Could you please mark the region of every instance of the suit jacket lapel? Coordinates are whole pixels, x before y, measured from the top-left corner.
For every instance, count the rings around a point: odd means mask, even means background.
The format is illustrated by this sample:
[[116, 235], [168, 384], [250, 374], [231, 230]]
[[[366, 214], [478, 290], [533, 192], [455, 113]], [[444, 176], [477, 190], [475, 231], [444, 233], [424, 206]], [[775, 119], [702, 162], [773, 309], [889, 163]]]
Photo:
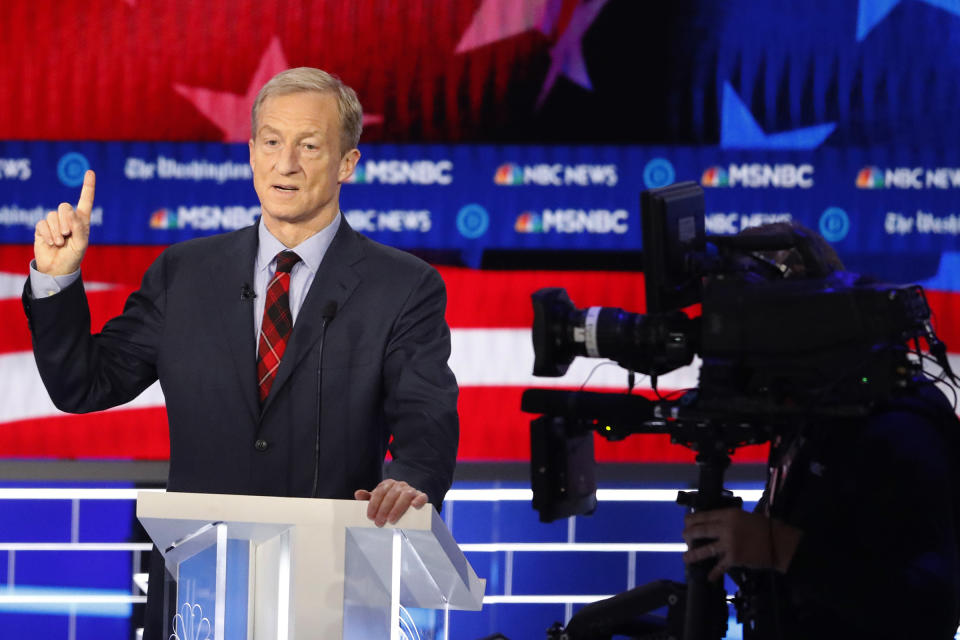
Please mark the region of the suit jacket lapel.
[[320, 337], [323, 323], [322, 315], [331, 301], [336, 304], [335, 310], [341, 310], [360, 281], [353, 265], [364, 257], [357, 233], [350, 228], [345, 219], [341, 219], [340, 226], [318, 269], [305, 300], [299, 312], [285, 352], [279, 367], [269, 395], [263, 407], [263, 414], [268, 410], [274, 398], [293, 372]]
[[212, 280], [211, 290], [214, 301], [213, 305], [220, 314], [221, 334], [227, 342], [241, 394], [251, 414], [251, 421], [256, 421], [260, 411], [257, 386], [255, 329], [252, 297], [243, 297], [241, 293], [245, 287], [253, 288], [253, 272], [258, 242], [257, 237], [257, 224], [239, 232], [240, 241], [234, 244], [232, 250], [210, 257], [211, 267], [205, 270]]

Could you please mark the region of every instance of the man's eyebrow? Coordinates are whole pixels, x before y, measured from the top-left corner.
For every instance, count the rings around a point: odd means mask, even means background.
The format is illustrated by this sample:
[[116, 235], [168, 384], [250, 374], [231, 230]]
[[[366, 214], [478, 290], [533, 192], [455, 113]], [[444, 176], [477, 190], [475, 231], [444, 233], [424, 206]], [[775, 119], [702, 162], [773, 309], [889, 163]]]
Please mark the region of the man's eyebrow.
[[[308, 137], [323, 137], [324, 133], [321, 129], [312, 129], [306, 130], [297, 133], [295, 137], [298, 141]], [[261, 135], [265, 133], [280, 134], [280, 131], [267, 124], [263, 124], [258, 131], [258, 135]]]

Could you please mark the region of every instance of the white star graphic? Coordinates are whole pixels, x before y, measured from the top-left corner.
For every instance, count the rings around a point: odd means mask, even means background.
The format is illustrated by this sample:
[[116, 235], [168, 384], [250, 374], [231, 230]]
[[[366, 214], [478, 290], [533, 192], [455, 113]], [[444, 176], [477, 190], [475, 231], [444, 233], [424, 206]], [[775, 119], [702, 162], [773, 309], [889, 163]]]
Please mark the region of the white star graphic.
[[484, 0], [483, 4], [476, 11], [470, 24], [457, 45], [454, 53], [463, 53], [536, 28], [547, 36], [552, 30], [552, 24], [545, 24], [549, 17], [549, 9], [562, 3], [554, 0]]
[[[224, 142], [245, 142], [250, 139], [250, 109], [260, 88], [275, 75], [289, 67], [278, 38], [274, 37], [270, 42], [255, 71], [244, 95], [201, 87], [191, 86], [175, 83], [173, 88], [191, 103], [223, 132]], [[373, 114], [364, 114], [363, 125], [379, 123], [383, 120], [382, 116]]]
[[[535, 29], [547, 36], [553, 35], [564, 7], [565, 0], [484, 0], [458, 43], [455, 52], [462, 53]], [[550, 52], [552, 61], [536, 104], [540, 107], [558, 78], [563, 75], [585, 89], [592, 90], [592, 86], [582, 54], [582, 38], [608, 0], [579, 0], [567, 26], [560, 32]]]

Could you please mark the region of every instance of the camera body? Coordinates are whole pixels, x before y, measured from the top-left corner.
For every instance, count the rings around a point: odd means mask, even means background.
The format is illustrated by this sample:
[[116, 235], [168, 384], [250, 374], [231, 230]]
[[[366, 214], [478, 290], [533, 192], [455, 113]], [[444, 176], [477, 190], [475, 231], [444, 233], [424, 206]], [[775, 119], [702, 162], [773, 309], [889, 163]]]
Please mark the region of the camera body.
[[[656, 377], [692, 363], [696, 355], [702, 360], [698, 390], [699, 406], [710, 411], [763, 411], [778, 414], [785, 408], [863, 406], [911, 382], [919, 370], [908, 357], [907, 341], [928, 336], [930, 311], [921, 287], [877, 284], [853, 273], [830, 270], [805, 243], [803, 231], [760, 233], [736, 237], [707, 237], [703, 231], [703, 191], [693, 182], [642, 193], [642, 213], [645, 245], [646, 313], [635, 313], [616, 308], [593, 307], [577, 310], [562, 289], [542, 289], [532, 295], [533, 309], [534, 376], [561, 376], [576, 356], [606, 357], [627, 369]], [[797, 255], [805, 266], [805, 275], [799, 278], [784, 265]], [[781, 263], [770, 257], [779, 253], [789, 257]]]

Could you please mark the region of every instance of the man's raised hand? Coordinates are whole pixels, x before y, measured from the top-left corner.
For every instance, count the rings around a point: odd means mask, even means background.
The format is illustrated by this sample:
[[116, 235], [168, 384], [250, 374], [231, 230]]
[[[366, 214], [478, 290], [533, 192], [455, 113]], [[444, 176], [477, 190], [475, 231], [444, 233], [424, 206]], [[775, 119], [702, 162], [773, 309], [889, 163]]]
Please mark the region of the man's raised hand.
[[79, 200], [75, 209], [68, 203], [61, 203], [56, 211], [50, 211], [44, 219], [39, 221], [35, 228], [35, 239], [34, 248], [37, 271], [52, 276], [67, 275], [79, 269], [89, 242], [90, 224], [95, 188], [95, 173], [89, 169], [85, 174]]

